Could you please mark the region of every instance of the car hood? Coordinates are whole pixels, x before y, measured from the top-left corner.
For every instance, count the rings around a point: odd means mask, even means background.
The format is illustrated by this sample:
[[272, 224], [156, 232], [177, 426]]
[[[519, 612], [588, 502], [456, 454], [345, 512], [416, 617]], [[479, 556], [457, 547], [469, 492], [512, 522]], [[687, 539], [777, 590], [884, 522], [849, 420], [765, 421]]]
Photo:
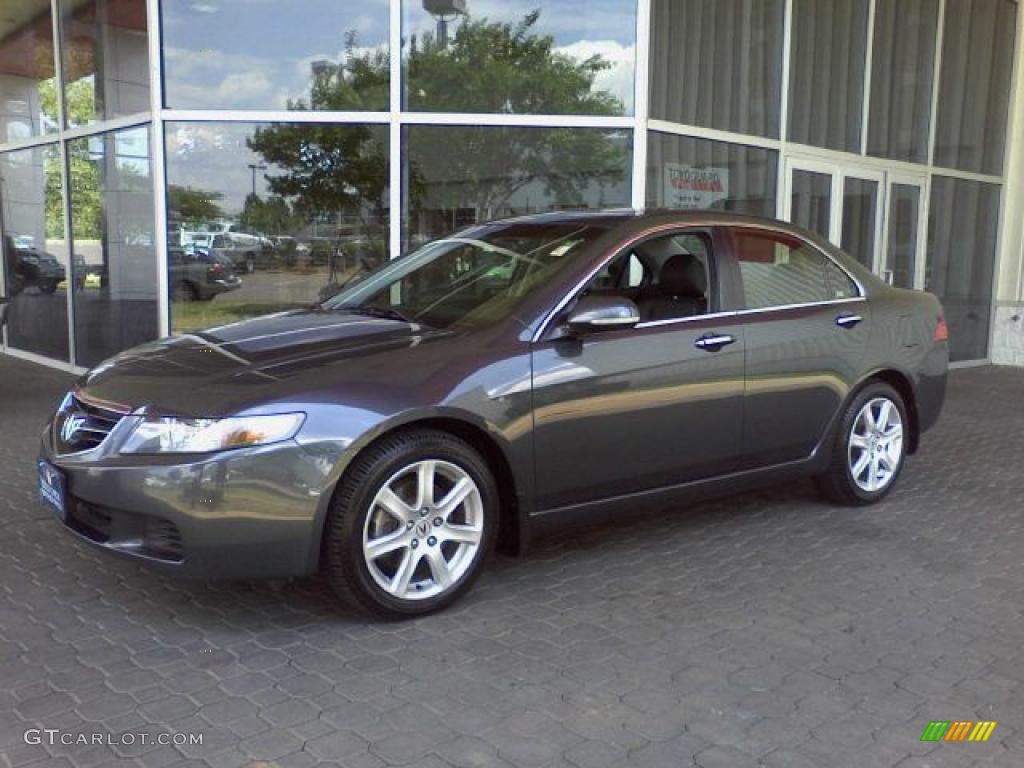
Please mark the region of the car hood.
[[333, 370], [340, 377], [361, 359], [419, 344], [452, 334], [411, 323], [344, 312], [313, 309], [281, 313], [192, 333], [179, 335], [128, 350], [94, 368], [78, 385], [93, 399], [133, 409], [144, 407], [164, 413], [199, 416], [225, 415], [296, 391], [295, 380], [313, 380], [322, 387]]

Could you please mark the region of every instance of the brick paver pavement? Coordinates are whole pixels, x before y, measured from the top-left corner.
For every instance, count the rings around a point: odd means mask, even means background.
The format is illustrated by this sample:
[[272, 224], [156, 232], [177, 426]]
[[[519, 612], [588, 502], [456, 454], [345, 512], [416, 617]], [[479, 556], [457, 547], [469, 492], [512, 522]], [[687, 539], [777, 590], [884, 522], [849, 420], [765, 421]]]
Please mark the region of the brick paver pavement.
[[[468, 600], [443, 615], [396, 625], [374, 623], [337, 607], [321, 582], [214, 584], [173, 582], [75, 541], [36, 503], [34, 462], [38, 430], [70, 380], [67, 375], [0, 357], [0, 752], [4, 765], [181, 766], [305, 766], [323, 762], [349, 766], [578, 766], [822, 767], [1024, 765], [1024, 371], [990, 368], [953, 372], [945, 416], [908, 465], [897, 490], [876, 509], [839, 509], [821, 502], [807, 482], [547, 540], [524, 559], [497, 558]], [[71, 734], [202, 732], [202, 746], [25, 744], [29, 728], [59, 729]], [[929, 720], [981, 720], [999, 721], [989, 743], [921, 743], [920, 737]]]

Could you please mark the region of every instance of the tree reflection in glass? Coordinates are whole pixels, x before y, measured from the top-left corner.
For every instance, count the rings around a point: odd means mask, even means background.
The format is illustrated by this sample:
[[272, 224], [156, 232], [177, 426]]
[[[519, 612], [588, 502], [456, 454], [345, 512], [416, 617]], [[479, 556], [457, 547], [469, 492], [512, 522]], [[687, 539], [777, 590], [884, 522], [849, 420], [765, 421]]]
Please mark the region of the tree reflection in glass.
[[[167, 125], [170, 268], [174, 329], [193, 329], [315, 302], [386, 260], [389, 216], [388, 128], [384, 125], [308, 123], [207, 123]], [[405, 243], [414, 245], [466, 224], [519, 213], [565, 208], [622, 206], [628, 203], [629, 131], [576, 128], [468, 127], [411, 126], [403, 135], [403, 215], [413, 228]], [[620, 98], [594, 86], [596, 76], [607, 67], [600, 55], [581, 60], [556, 51], [552, 37], [535, 32], [538, 15], [532, 12], [515, 24], [478, 19], [464, 22], [445, 49], [425, 34], [408, 53], [406, 64], [424, 94], [453, 91], [453, 72], [462, 99], [486, 111], [550, 111], [556, 113], [622, 114]], [[287, 107], [295, 112], [351, 109], [377, 103], [388, 88], [389, 55], [378, 49], [361, 49], [350, 32], [342, 64], [318, 69], [307, 98], [290, 100]], [[505, 50], [504, 60], [483, 65], [487, 50]]]

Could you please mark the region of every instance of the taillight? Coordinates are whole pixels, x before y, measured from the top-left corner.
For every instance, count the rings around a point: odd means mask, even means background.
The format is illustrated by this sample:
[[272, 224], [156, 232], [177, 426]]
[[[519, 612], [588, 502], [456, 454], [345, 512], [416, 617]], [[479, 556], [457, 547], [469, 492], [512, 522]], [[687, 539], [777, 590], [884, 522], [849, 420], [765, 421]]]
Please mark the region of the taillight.
[[933, 339], [936, 342], [943, 342], [948, 341], [949, 335], [947, 322], [943, 316], [939, 316], [934, 330]]

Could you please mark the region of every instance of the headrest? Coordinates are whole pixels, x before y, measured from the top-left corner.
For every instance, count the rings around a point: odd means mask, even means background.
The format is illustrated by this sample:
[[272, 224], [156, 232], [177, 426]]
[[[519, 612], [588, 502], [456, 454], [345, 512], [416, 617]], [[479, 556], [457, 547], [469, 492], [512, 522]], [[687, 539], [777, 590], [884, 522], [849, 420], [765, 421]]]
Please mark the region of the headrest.
[[672, 256], [662, 266], [659, 278], [659, 289], [661, 293], [676, 296], [702, 299], [706, 297], [707, 287], [707, 277], [704, 265], [699, 258], [691, 254], [680, 253]]

